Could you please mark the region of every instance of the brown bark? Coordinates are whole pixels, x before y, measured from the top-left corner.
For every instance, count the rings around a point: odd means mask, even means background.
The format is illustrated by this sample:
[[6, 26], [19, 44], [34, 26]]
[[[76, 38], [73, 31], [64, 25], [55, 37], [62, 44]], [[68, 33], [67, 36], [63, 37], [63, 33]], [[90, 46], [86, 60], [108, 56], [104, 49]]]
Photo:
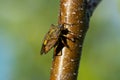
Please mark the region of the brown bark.
[[[52, 65], [51, 71], [50, 80], [77, 80], [78, 71], [81, 55], [83, 43], [84, 38], [88, 28], [89, 22], [89, 14], [87, 10], [87, 3], [86, 1], [88, 0], [60, 0], [60, 8], [59, 19], [58, 24], [64, 24], [65, 29], [66, 28], [76, 36], [76, 38], [72, 38], [76, 40], [75, 41], [71, 39], [71, 40], [66, 38], [66, 42], [68, 46], [64, 46], [59, 53], [58, 51], [57, 51], [55, 47], [55, 54], [62, 54], [60, 55], [54, 55]], [[67, 37], [71, 37], [71, 36], [70, 32], [68, 35], [67, 33]], [[60, 46], [60, 43], [59, 44]]]

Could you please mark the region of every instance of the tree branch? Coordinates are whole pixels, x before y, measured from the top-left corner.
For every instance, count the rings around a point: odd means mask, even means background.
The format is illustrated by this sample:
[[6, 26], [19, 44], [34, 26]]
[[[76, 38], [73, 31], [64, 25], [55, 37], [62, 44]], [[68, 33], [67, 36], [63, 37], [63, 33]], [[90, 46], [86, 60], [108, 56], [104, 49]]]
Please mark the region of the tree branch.
[[[55, 50], [52, 65], [51, 71], [50, 80], [75, 80], [77, 79], [79, 64], [80, 59], [82, 50], [83, 41], [89, 25], [89, 19], [93, 12], [96, 7], [101, 0], [60, 0], [60, 9], [58, 25], [63, 24], [64, 28], [71, 32], [66, 34], [66, 38], [62, 38], [62, 41], [59, 41], [57, 47], [56, 45]], [[63, 42], [67, 45], [64, 45], [62, 42], [65, 41]], [[73, 36], [74, 34], [74, 38]], [[71, 39], [68, 39], [69, 38]], [[58, 51], [59, 50], [61, 51]]]

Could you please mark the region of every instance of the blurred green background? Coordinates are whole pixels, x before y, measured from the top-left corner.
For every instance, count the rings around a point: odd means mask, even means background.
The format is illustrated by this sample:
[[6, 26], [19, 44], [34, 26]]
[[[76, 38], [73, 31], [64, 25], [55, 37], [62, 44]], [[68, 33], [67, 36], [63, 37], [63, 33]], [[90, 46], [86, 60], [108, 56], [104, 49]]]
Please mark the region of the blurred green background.
[[[40, 50], [42, 41], [45, 34], [48, 30], [51, 24], [57, 24], [58, 14], [59, 10], [59, 0], [0, 0], [0, 80], [49, 80], [49, 76], [52, 59], [52, 50], [46, 55], [41, 56], [40, 54]], [[88, 31], [84, 42], [84, 46], [81, 59], [81, 64], [80, 64], [78, 80], [120, 80], [120, 0], [103, 0], [97, 8], [94, 13], [91, 19], [90, 23], [90, 27]]]

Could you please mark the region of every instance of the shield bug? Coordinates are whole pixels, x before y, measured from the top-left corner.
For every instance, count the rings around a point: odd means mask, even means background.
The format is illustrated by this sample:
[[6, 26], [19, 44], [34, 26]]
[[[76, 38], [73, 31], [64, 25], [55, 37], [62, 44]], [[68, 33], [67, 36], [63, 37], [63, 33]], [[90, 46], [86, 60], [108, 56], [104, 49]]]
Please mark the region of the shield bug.
[[56, 46], [57, 43], [59, 38], [61, 37], [59, 36], [63, 34], [61, 33], [63, 29], [63, 25], [56, 26], [52, 24], [49, 30], [45, 36], [43, 42], [41, 50], [41, 54], [45, 53], [46, 54], [51, 48]]
[[[64, 24], [60, 24], [61, 25], [56, 26], [52, 24], [49, 30], [45, 36], [43, 41], [42, 48], [41, 48], [41, 54], [46, 54], [51, 48], [55, 47], [58, 43], [60, 46], [64, 46], [64, 45], [67, 46], [67, 44], [66, 44], [66, 38], [71, 40], [74, 41], [73, 39], [75, 38], [69, 38], [64, 35], [68, 34], [70, 31], [67, 30], [67, 29], [64, 28]], [[73, 34], [72, 34], [73, 35]], [[61, 44], [61, 45], [60, 44]]]

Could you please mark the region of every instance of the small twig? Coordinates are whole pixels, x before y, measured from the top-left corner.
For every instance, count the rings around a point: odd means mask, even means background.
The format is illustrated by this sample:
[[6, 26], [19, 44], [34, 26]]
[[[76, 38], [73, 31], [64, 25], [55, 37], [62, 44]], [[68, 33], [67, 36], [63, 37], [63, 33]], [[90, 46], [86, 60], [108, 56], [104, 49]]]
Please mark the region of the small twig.
[[89, 13], [89, 16], [93, 16], [92, 15], [94, 11], [98, 5], [102, 0], [87, 0], [87, 9]]

